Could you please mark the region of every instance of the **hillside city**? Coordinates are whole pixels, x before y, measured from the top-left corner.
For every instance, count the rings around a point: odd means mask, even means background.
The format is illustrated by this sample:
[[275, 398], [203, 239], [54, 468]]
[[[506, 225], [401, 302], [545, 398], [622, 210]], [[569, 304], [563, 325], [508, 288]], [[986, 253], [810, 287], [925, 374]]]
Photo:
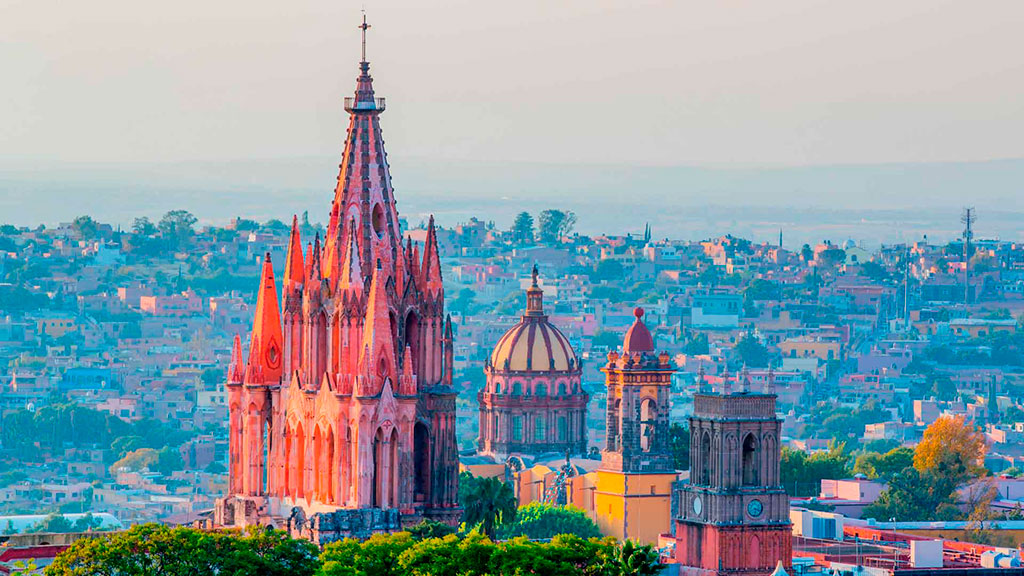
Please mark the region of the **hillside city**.
[[[771, 241], [724, 236], [696, 241], [669, 237], [686, 231], [646, 230], [644, 234], [588, 236], [573, 233], [575, 215], [554, 208], [533, 216], [524, 212], [507, 228], [476, 219], [436, 231], [453, 330], [458, 449], [471, 463], [479, 435], [477, 394], [484, 385], [484, 365], [496, 342], [524, 311], [532, 266], [536, 264], [550, 320], [566, 335], [582, 360], [582, 384], [591, 397], [586, 419], [590, 455], [596, 460], [604, 439], [604, 378], [599, 369], [633, 320], [633, 307], [642, 306], [658, 350], [668, 351], [677, 370], [672, 380], [671, 419], [676, 469], [687, 468], [688, 436], [684, 428], [697, 389], [742, 377], [758, 390], [773, 376], [783, 419], [783, 484], [792, 499], [857, 518], [885, 492], [894, 464], [920, 442], [925, 428], [944, 415], [961, 416], [982, 426], [988, 447], [983, 466], [999, 478], [998, 496], [987, 503], [997, 515], [1020, 514], [1024, 488], [1024, 402], [1024, 248], [1019, 243], [982, 239], [935, 244], [926, 241], [869, 249], [850, 242], [823, 240], [819, 245], [787, 246], [782, 233]], [[85, 216], [53, 228], [0, 227], [0, 377], [2, 392], [0, 507], [9, 515], [88, 512], [123, 526], [157, 520], [185, 525], [226, 492], [228, 443], [225, 381], [234, 337], [250, 330], [261, 263], [268, 252], [277, 270], [283, 270], [291, 226], [280, 221], [258, 222], [239, 218], [225, 226], [198, 226], [194, 215], [176, 210], [154, 222], [139, 217], [127, 231]], [[899, 512], [903, 521], [931, 519], [934, 510], [925, 509]], [[324, 231], [304, 216], [299, 223], [304, 239]], [[427, 241], [424, 223], [407, 232], [414, 245]]]

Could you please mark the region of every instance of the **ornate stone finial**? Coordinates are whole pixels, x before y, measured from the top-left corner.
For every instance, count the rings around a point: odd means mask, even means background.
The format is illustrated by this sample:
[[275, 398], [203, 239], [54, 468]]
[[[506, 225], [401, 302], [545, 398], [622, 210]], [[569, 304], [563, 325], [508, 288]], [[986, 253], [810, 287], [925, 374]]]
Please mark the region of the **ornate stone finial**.
[[732, 386], [731, 377], [728, 370], [728, 366], [726, 365], [723, 372], [722, 377], [723, 381], [722, 384], [722, 388], [721, 392], [726, 395], [731, 394], [732, 390]]
[[770, 394], [775, 394], [775, 375], [773, 366], [769, 363], [769, 368], [766, 387], [765, 388], [765, 393]]
[[741, 373], [740, 378], [740, 393], [748, 393], [750, 390], [750, 380], [748, 368], [746, 363], [744, 363]]
[[702, 392], [705, 390], [706, 380], [705, 372], [702, 360], [698, 363], [698, 369], [697, 382], [698, 392]]
[[538, 317], [544, 315], [543, 306], [543, 290], [539, 288], [538, 281], [538, 269], [535, 263], [532, 272], [532, 282], [531, 286], [527, 291], [527, 305], [526, 316]]

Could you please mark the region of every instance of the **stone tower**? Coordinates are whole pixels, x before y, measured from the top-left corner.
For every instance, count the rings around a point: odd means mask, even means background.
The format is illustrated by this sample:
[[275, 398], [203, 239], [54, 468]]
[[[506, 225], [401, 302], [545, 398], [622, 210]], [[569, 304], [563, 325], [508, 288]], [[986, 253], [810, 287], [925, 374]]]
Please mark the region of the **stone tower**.
[[267, 522], [318, 541], [395, 529], [426, 517], [454, 524], [460, 516], [457, 501], [458, 458], [455, 437], [455, 392], [451, 386], [453, 349], [451, 323], [446, 317], [437, 240], [432, 217], [422, 252], [410, 242], [404, 245], [379, 120], [385, 108], [385, 99], [375, 97], [365, 53], [365, 21], [364, 52], [354, 96], [344, 99], [350, 122], [325, 236], [303, 247], [295, 218], [287, 252], [280, 307], [270, 258], [265, 259], [247, 361], [243, 361], [240, 341], [236, 340], [228, 381], [230, 424], [229, 495], [217, 503], [214, 522], [225, 527]]
[[738, 391], [727, 385], [717, 393], [699, 393], [694, 398], [694, 411], [690, 421], [691, 448], [690, 457], [691, 482], [679, 488], [674, 496], [676, 549], [675, 558], [681, 564], [711, 570], [723, 575], [767, 575], [781, 562], [788, 570], [792, 563], [791, 527], [789, 517], [789, 500], [780, 482], [780, 440], [781, 421], [776, 414], [776, 398], [771, 376], [765, 393], [751, 393], [745, 377], [741, 376]]
[[621, 539], [630, 538], [647, 543], [656, 543], [659, 535], [669, 531], [671, 519], [670, 508], [672, 482], [676, 479], [669, 442], [670, 379], [675, 370], [670, 364], [668, 353], [656, 354], [653, 339], [642, 319], [644, 310], [636, 308], [634, 323], [626, 333], [621, 353], [609, 352], [607, 365], [601, 369], [606, 374], [607, 394], [606, 421], [607, 438], [601, 465], [598, 470], [594, 500], [594, 512], [599, 526], [604, 533]]

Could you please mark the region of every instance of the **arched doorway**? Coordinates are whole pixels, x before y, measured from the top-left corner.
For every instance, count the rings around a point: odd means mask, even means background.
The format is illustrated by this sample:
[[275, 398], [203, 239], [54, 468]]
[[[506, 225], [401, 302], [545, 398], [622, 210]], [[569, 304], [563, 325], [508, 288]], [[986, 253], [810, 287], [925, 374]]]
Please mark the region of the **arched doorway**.
[[413, 372], [418, 375], [420, 374], [420, 354], [419, 350], [420, 342], [420, 323], [418, 315], [414, 312], [409, 312], [406, 316], [404, 329], [405, 343], [411, 351], [412, 357], [411, 356]]
[[383, 434], [379, 427], [373, 439], [372, 454], [372, 483], [371, 502], [373, 507], [381, 508], [382, 504], [382, 494], [383, 496], [381, 466], [383, 462]]
[[295, 450], [296, 454], [295, 461], [296, 474], [295, 475], [295, 498], [303, 498], [305, 495], [305, 471], [306, 449], [306, 443], [304, 431], [301, 422], [296, 425], [295, 440]]
[[388, 476], [386, 480], [388, 491], [387, 505], [391, 508], [399, 508], [398, 499], [399, 470], [398, 433], [397, 429], [393, 429], [390, 436]]
[[413, 449], [414, 467], [414, 502], [425, 502], [429, 500], [430, 458], [430, 441], [428, 429], [422, 422], [417, 422], [414, 428], [414, 445]]

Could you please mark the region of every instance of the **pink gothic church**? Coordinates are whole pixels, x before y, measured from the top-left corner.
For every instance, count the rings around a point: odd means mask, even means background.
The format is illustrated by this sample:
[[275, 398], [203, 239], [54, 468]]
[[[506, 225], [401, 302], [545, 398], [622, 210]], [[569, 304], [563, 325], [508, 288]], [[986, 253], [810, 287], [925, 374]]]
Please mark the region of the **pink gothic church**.
[[350, 122], [325, 238], [303, 245], [294, 218], [279, 298], [269, 254], [263, 265], [247, 361], [243, 359], [240, 339], [236, 337], [227, 385], [230, 414], [229, 494], [216, 502], [215, 525], [271, 524], [319, 542], [397, 529], [427, 518], [455, 524], [460, 516], [457, 500], [458, 460], [455, 437], [455, 393], [452, 387], [452, 330], [444, 314], [444, 294], [433, 218], [423, 248], [403, 242], [379, 120], [386, 101], [375, 97], [364, 51], [354, 97], [344, 99]]

